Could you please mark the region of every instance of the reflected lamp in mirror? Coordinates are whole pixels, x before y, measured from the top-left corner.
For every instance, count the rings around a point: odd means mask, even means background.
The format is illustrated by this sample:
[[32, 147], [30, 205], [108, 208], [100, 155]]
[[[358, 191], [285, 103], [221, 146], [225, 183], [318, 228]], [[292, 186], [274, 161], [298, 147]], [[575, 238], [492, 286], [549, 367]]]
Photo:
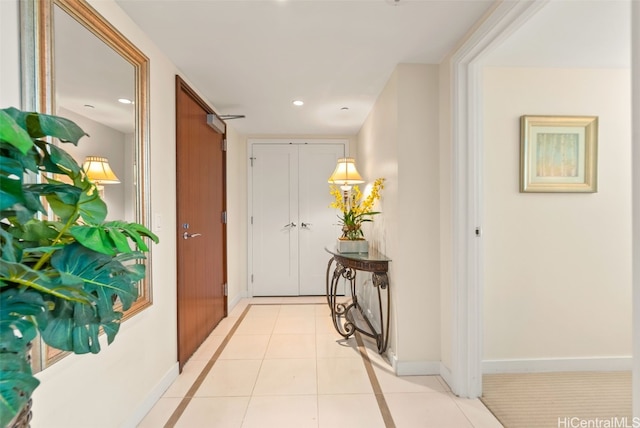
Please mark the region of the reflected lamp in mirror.
[[87, 156], [84, 162], [83, 168], [89, 179], [96, 184], [98, 190], [102, 199], [104, 196], [104, 184], [119, 184], [120, 181], [111, 168], [107, 158], [96, 156]]
[[364, 180], [358, 172], [356, 168], [355, 161], [353, 158], [341, 158], [338, 159], [336, 168], [328, 180], [330, 184], [340, 185], [341, 190], [348, 192], [353, 184], [360, 184], [365, 182]]

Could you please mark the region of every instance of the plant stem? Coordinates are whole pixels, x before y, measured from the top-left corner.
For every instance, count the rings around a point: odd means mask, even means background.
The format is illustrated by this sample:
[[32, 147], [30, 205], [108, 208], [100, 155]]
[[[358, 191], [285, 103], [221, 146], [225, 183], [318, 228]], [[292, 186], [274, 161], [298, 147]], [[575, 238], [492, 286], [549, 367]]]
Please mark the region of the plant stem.
[[[53, 241], [51, 245], [56, 245], [67, 231], [75, 222], [78, 216], [78, 207], [77, 205], [74, 214], [70, 216], [67, 222]], [[50, 258], [53, 254], [54, 250], [52, 250], [42, 255], [41, 257], [33, 268], [35, 270], [39, 270]]]

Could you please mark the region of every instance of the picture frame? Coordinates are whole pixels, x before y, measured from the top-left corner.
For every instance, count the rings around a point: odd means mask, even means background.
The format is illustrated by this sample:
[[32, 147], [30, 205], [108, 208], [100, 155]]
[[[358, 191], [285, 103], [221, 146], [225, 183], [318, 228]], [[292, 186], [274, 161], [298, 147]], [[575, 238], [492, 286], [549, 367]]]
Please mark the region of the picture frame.
[[598, 116], [547, 116], [525, 115], [521, 117], [520, 174], [520, 192], [581, 193], [597, 193], [597, 152]]

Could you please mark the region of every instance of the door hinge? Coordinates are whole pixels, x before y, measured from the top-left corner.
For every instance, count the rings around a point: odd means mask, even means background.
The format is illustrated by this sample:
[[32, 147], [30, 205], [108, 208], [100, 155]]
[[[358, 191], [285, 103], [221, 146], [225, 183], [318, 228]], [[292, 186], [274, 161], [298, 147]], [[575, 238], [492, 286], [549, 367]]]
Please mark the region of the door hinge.
[[223, 224], [227, 224], [227, 211], [223, 211], [222, 214], [222, 222]]
[[228, 139], [224, 138], [221, 143], [222, 145], [222, 151], [227, 151], [227, 140]]
[[251, 221], [251, 225], [253, 225], [253, 220], [254, 222], [253, 216], [251, 216], [250, 221]]
[[224, 283], [223, 286], [223, 292], [224, 296], [228, 296], [228, 283]]
[[255, 282], [254, 281], [254, 276], [255, 275], [251, 274], [251, 283]]
[[476, 237], [480, 237], [482, 233], [481, 229], [480, 227], [476, 227], [475, 230], [475, 235]]

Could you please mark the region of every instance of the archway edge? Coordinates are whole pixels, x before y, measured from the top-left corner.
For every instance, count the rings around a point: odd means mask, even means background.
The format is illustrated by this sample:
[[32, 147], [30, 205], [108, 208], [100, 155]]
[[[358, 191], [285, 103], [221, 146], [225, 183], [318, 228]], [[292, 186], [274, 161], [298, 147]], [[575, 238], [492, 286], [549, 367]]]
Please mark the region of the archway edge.
[[482, 242], [483, 180], [482, 67], [484, 58], [546, 5], [550, 0], [534, 0], [530, 1], [499, 1], [495, 3], [450, 57], [452, 146], [452, 206], [451, 323], [451, 364], [449, 380], [452, 392], [461, 397], [476, 398], [482, 394], [482, 355], [483, 257]]

